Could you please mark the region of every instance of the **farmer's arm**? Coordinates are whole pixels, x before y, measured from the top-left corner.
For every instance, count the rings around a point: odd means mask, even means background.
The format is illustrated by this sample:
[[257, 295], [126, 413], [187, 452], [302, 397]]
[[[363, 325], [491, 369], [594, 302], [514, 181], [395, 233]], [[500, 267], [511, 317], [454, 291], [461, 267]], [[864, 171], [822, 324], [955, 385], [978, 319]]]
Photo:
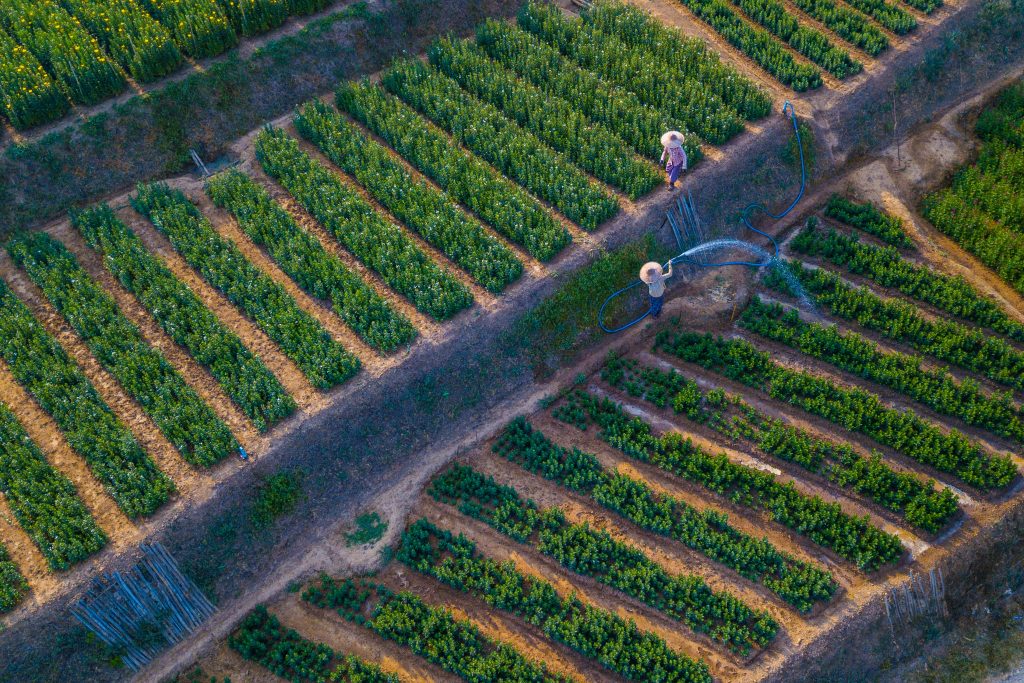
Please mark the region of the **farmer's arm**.
[[667, 152], [668, 154], [668, 149], [665, 147], [663, 147], [663, 151], [659, 161], [663, 162], [665, 159]]
[[664, 274], [664, 278], [668, 278], [672, 277], [673, 269], [673, 265], [671, 261], [669, 261], [667, 270]]

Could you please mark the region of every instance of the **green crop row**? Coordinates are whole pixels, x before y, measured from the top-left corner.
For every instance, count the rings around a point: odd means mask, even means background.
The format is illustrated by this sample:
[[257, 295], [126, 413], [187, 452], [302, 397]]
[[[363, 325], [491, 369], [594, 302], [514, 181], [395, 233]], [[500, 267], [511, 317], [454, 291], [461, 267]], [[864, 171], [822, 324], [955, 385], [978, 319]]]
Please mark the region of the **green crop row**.
[[158, 470], [131, 433], [118, 419], [57, 341], [45, 330], [28, 309], [4, 284], [0, 283], [0, 353], [14, 377], [55, 421], [73, 450], [82, 456], [93, 474], [129, 518], [152, 514], [167, 499], [174, 486]]
[[287, 19], [289, 13], [288, 0], [216, 0], [217, 4], [229, 21], [234, 31], [241, 36], [250, 37], [269, 31], [278, 27]]
[[[535, 36], [508, 22], [490, 19], [476, 29], [477, 45], [490, 57], [552, 97], [567, 101], [592, 120], [604, 126], [630, 145], [638, 154], [657, 159], [662, 152], [659, 139], [664, 130], [686, 130], [685, 123], [640, 101], [628, 90], [614, 83], [606, 81], [562, 55], [557, 49]], [[701, 159], [700, 147], [691, 136], [684, 144], [691, 164]]]
[[349, 270], [340, 259], [326, 250], [317, 238], [299, 226], [291, 215], [274, 201], [266, 190], [240, 171], [230, 170], [213, 177], [207, 184], [206, 191], [215, 204], [230, 211], [248, 237], [267, 250], [278, 265], [305, 291], [316, 298], [329, 300], [338, 316], [370, 345], [387, 354], [416, 338], [416, 329], [404, 315], [396, 311], [357, 274]]
[[89, 105], [100, 102], [123, 91], [127, 84], [118, 67], [102, 50], [97, 42], [76, 19], [54, 0], [0, 0], [0, 24], [22, 45], [30, 51], [55, 80], [67, 96], [75, 103]]
[[913, 15], [895, 4], [886, 0], [843, 0], [855, 9], [871, 17], [884, 27], [899, 35], [905, 35], [917, 27], [917, 22]]
[[366, 82], [358, 83], [351, 82], [340, 85], [335, 96], [338, 106], [359, 120], [423, 173], [434, 181], [454, 199], [467, 207], [498, 232], [523, 247], [534, 257], [542, 261], [550, 260], [572, 240], [569, 232], [534, 199], [521, 188], [504, 177], [479, 158], [454, 145], [446, 135], [399, 100]]
[[489, 291], [499, 293], [521, 276], [524, 267], [514, 254], [497, 239], [489, 235], [481, 224], [466, 214], [442, 191], [437, 190], [424, 180], [415, 178], [384, 146], [373, 140], [320, 100], [314, 100], [301, 109], [293, 122], [301, 135], [314, 144], [332, 161], [362, 184], [383, 207], [460, 266]]
[[845, 235], [830, 228], [826, 234], [817, 229], [816, 221], [809, 220], [807, 225], [788, 245], [794, 252], [810, 256], [820, 256], [837, 266], [846, 267], [853, 273], [866, 277], [883, 286], [894, 288], [906, 295], [973, 323], [988, 327], [1017, 341], [1024, 341], [1024, 325], [1008, 316], [994, 300], [984, 297], [961, 276], [951, 276], [935, 271], [929, 266], [916, 264], [904, 259], [896, 249], [890, 246], [882, 247], [861, 242], [856, 235]]
[[588, 230], [593, 230], [620, 211], [614, 196], [530, 133], [508, 119], [494, 107], [477, 99], [462, 90], [456, 82], [417, 60], [398, 61], [382, 75], [382, 83], [387, 89], [451, 134], [459, 142], [540, 198], [549, 202], [571, 220]]
[[732, 462], [724, 452], [715, 455], [674, 431], [657, 438], [646, 421], [628, 416], [619, 404], [577, 390], [553, 415], [585, 429], [590, 421], [600, 426], [599, 437], [631, 457], [650, 463], [672, 474], [682, 477], [725, 497], [737, 504], [762, 509], [776, 522], [792, 529], [850, 561], [863, 571], [875, 571], [882, 565], [898, 561], [904, 551], [899, 538], [873, 525], [868, 517], [855, 517], [844, 512], [839, 504], [826, 502], [817, 497], [802, 493], [790, 484], [779, 483], [773, 474]]
[[[570, 19], [556, 6], [550, 3], [531, 1], [519, 13], [519, 23], [522, 28], [550, 44], [583, 67], [594, 71], [602, 78], [635, 94], [640, 101], [682, 122], [685, 127], [682, 132], [690, 131], [714, 144], [724, 143], [743, 130], [743, 119], [737, 111], [725, 103], [698, 77], [688, 77], [677, 72], [675, 68], [642, 47], [631, 45], [610, 33], [605, 33], [579, 19]], [[690, 43], [681, 41], [677, 48], [685, 51]]]
[[816, 19], [839, 36], [872, 56], [876, 56], [888, 48], [890, 44], [887, 36], [863, 15], [831, 0], [794, 0], [794, 4], [810, 16]]
[[779, 626], [768, 613], [754, 611], [736, 597], [726, 592], [715, 593], [698, 575], [670, 575], [643, 552], [585, 524], [570, 524], [559, 508], [539, 509], [533, 500], [522, 499], [514, 488], [497, 484], [494, 480], [466, 466], [456, 465], [435, 479], [429, 490], [432, 497], [486, 523], [502, 533], [522, 543], [528, 543], [572, 571], [595, 579], [629, 595], [744, 655], [748, 655], [752, 647], [766, 647], [775, 636]]
[[661, 174], [653, 165], [636, 157], [626, 143], [601, 124], [593, 123], [570, 102], [548, 93], [518, 78], [515, 74], [493, 60], [470, 42], [443, 38], [433, 44], [428, 53], [430, 63], [440, 71], [456, 81], [470, 93], [501, 110], [504, 114], [594, 177], [624, 192], [630, 199], [635, 200], [650, 192], [661, 180]]
[[264, 170], [284, 186], [289, 192], [321, 225], [362, 262], [379, 274], [388, 285], [405, 296], [420, 310], [438, 320], [446, 320], [473, 304], [470, 291], [450, 273], [430, 259], [402, 229], [386, 220], [353, 188], [347, 185], [327, 167], [304, 152], [296, 141], [279, 129], [265, 129], [256, 138], [256, 154]]
[[904, 0], [902, 1], [911, 7], [927, 14], [930, 14], [943, 5], [943, 0]]
[[945, 431], [908, 410], [902, 411], [886, 407], [876, 395], [859, 388], [842, 387], [828, 379], [785, 367], [771, 359], [771, 354], [759, 351], [751, 343], [738, 339], [731, 340], [693, 333], [671, 333], [666, 331], [658, 336], [656, 347], [685, 361], [694, 363], [741, 383], [766, 392], [773, 398], [787, 402], [826, 419], [848, 430], [863, 433], [910, 458], [955, 476], [975, 487], [988, 490], [1007, 487], [1018, 475], [1016, 467], [1008, 456], [989, 454], [978, 444], [956, 430]]
[[585, 21], [604, 33], [613, 35], [624, 42], [646, 50], [687, 77], [697, 79], [747, 120], [755, 120], [768, 115], [772, 109], [772, 101], [766, 91], [734, 67], [724, 63], [718, 54], [702, 41], [686, 35], [633, 5], [619, 0], [599, 0], [581, 15]]
[[967, 204], [975, 207], [1002, 225], [1020, 234], [1024, 234], [1024, 193], [1020, 192], [1021, 183], [1024, 178], [1024, 148], [1009, 147], [999, 144], [986, 146], [975, 164], [962, 169], [954, 177], [951, 191], [960, 197]]
[[711, 680], [706, 664], [672, 650], [661, 637], [651, 632], [640, 630], [632, 620], [626, 620], [607, 610], [585, 604], [577, 596], [561, 597], [550, 582], [519, 572], [512, 561], [500, 563], [478, 552], [474, 543], [463, 536], [456, 537], [421, 518], [405, 531], [397, 558], [412, 568], [484, 601], [491, 607], [515, 614], [539, 629], [551, 640], [561, 643], [629, 680], [653, 682], [694, 682]]
[[69, 111], [70, 105], [66, 97], [32, 53], [17, 43], [0, 27], [0, 103], [3, 112], [15, 129], [22, 130], [59, 119]]
[[142, 83], [152, 82], [177, 70], [183, 62], [183, 57], [166, 28], [156, 21], [134, 0], [63, 0], [66, 7], [99, 41], [108, 54], [134, 79]]
[[430, 605], [411, 593], [395, 593], [383, 586], [351, 579], [337, 581], [323, 574], [318, 581], [303, 592], [302, 599], [318, 607], [334, 609], [344, 618], [367, 627], [383, 638], [408, 647], [416, 654], [467, 681], [503, 681], [528, 683], [572, 683], [572, 679], [549, 672], [544, 664], [527, 659], [509, 644], [486, 637], [470, 620], [457, 618], [447, 609]]
[[[154, 421], [163, 434], [187, 461], [195, 465], [209, 466], [239, 448], [229, 429], [187, 384], [161, 353], [146, 343], [137, 327], [122, 314], [113, 299], [97, 285], [62, 244], [42, 232], [15, 238], [6, 247], [14, 260], [43, 291], [46, 297], [76, 331], [102, 366], [113, 375]], [[135, 508], [149, 513], [164, 500], [172, 485], [141, 452], [100, 442], [101, 451], [114, 450], [128, 457], [116, 463], [138, 479], [137, 487], [154, 499]], [[109, 439], [120, 434], [104, 434], [101, 438]]]
[[163, 184], [139, 185], [131, 204], [152, 222], [182, 256], [204, 279], [244, 312], [295, 362], [314, 386], [325, 389], [344, 382], [358, 372], [360, 365], [358, 359], [332, 338], [325, 328], [311, 315], [302, 309], [285, 289], [251, 263], [234, 243], [219, 234], [191, 201], [181, 192]]
[[735, 441], [746, 441], [762, 452], [794, 463], [809, 471], [820, 474], [840, 487], [849, 489], [903, 516], [908, 523], [931, 532], [939, 532], [958, 510], [957, 497], [947, 488], [935, 489], [933, 481], [923, 480], [912, 474], [894, 470], [882, 461], [878, 453], [873, 453], [870, 458], [861, 457], [849, 444], [832, 442], [758, 411], [739, 397], [716, 388], [705, 392], [692, 380], [673, 370], [665, 371], [611, 355], [602, 370], [602, 377], [611, 385], [663, 408], [670, 404], [675, 412], [706, 426]]
[[847, 51], [834, 45], [824, 34], [810, 27], [801, 25], [797, 19], [787, 11], [783, 4], [774, 0], [729, 0], [755, 22], [792, 47], [798, 52], [839, 79], [843, 79], [861, 72], [864, 66], [852, 58]]
[[15, 519], [41, 551], [51, 569], [63, 570], [95, 553], [105, 546], [107, 539], [79, 497], [72, 483], [62, 474], [49, 464], [7, 406], [0, 402], [0, 489]]
[[230, 22], [215, 0], [139, 0], [149, 12], [156, 19], [169, 30], [179, 48], [190, 57], [197, 59], [215, 56], [235, 46], [238, 40]]
[[1024, 444], [1024, 428], [1019, 407], [1015, 405], [1010, 392], [992, 395], [984, 393], [974, 381], [957, 382], [946, 369], [932, 370], [920, 367], [923, 359], [896, 352], [885, 352], [876, 343], [853, 332], [841, 333], [836, 326], [802, 321], [796, 310], [784, 308], [778, 303], [764, 304], [756, 295], [740, 319], [740, 324], [758, 334], [791, 347], [846, 371], [896, 390], [942, 414], [958, 417], [968, 423]]
[[[852, 321], [945, 362], [977, 372], [994, 381], [1019, 389], [1024, 389], [1024, 354], [1002, 339], [986, 335], [980, 330], [947, 319], [928, 319], [911, 303], [895, 299], [884, 299], [865, 287], [855, 288], [834, 273], [824, 269], [804, 267], [800, 262], [790, 261], [785, 265], [795, 274], [806, 293], [812, 296], [815, 302], [834, 315]], [[788, 294], [789, 286], [782, 277], [770, 272], [764, 283]]]
[[[756, 539], [731, 526], [726, 516], [711, 510], [700, 511], [680, 500], [655, 492], [644, 482], [603, 467], [594, 455], [558, 446], [520, 417], [508, 425], [493, 447], [494, 452], [545, 478], [589, 497], [602, 506], [616, 512], [642, 528], [675, 540], [703, 555], [732, 569], [745, 578], [760, 583], [800, 611], [810, 611], [817, 602], [827, 602], [838, 587], [830, 573], [780, 551], [765, 538]], [[591, 419], [582, 405], [564, 405], [557, 410], [556, 417], [585, 428]]]
[[728, 41], [781, 83], [799, 92], [817, 88], [823, 84], [821, 72], [815, 67], [798, 62], [769, 31], [749, 25], [734, 12], [724, 0], [678, 0]]
[[238, 337], [224, 326], [199, 298], [148, 250], [137, 235], [128, 229], [106, 204], [72, 214], [72, 224], [83, 236], [87, 244], [104, 256], [103, 263], [125, 288], [129, 290], [150, 313], [165, 332], [179, 344], [188, 350], [195, 360], [207, 368], [226, 393], [262, 432], [294, 412], [296, 404], [277, 379], [256, 356], [246, 348]]
[[241, 656], [266, 668], [277, 676], [294, 683], [320, 683], [328, 681], [344, 681], [352, 683], [399, 683], [398, 677], [381, 671], [379, 667], [367, 663], [353, 656], [342, 656], [324, 644], [308, 640], [292, 629], [285, 629], [276, 617], [268, 613], [264, 606], [260, 605], [250, 612], [227, 640], [229, 647]]
[[868, 233], [893, 246], [903, 248], [912, 248], [913, 244], [906, 232], [902, 220], [897, 217], [886, 214], [882, 212], [869, 202], [861, 203], [856, 203], [837, 194], [832, 194], [825, 208], [825, 215]]
[[15, 608], [21, 601], [29, 590], [29, 586], [15, 563], [11, 559], [5, 546], [0, 542], [0, 614], [7, 612]]

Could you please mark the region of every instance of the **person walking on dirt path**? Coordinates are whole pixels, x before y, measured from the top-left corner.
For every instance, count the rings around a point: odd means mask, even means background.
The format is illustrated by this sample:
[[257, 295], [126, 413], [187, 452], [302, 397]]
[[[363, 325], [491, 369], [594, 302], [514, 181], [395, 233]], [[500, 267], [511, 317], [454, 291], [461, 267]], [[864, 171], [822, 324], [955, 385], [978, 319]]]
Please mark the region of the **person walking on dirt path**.
[[640, 279], [648, 285], [650, 300], [650, 315], [655, 318], [660, 316], [664, 298], [665, 288], [665, 281], [672, 276], [672, 263], [669, 261], [667, 270], [663, 270], [661, 264], [654, 262], [648, 262], [643, 265], [640, 274]]
[[670, 190], [676, 189], [676, 182], [683, 171], [687, 170], [688, 161], [686, 153], [683, 147], [684, 135], [677, 131], [669, 131], [661, 136], [661, 142], [663, 150], [660, 161], [666, 161], [666, 168], [667, 182]]

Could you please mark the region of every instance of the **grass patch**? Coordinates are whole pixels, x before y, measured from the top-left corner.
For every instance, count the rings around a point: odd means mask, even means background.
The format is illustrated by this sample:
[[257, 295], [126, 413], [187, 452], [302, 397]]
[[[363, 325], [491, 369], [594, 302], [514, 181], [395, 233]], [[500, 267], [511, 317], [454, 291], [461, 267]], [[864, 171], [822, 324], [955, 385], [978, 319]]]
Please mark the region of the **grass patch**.
[[381, 539], [388, 528], [388, 523], [382, 520], [376, 511], [363, 514], [356, 518], [355, 523], [356, 527], [354, 531], [345, 536], [347, 546], [366, 545], [375, 543]]
[[263, 484], [258, 488], [250, 515], [250, 520], [254, 529], [259, 530], [267, 529], [278, 519], [294, 511], [302, 496], [302, 473], [296, 470], [271, 475], [264, 480]]

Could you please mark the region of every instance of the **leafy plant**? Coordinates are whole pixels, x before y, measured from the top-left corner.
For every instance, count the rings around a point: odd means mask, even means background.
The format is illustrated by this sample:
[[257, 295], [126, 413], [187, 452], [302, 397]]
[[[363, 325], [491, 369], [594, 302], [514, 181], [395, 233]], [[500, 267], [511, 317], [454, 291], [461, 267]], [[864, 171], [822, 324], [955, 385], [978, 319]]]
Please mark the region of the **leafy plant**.
[[287, 19], [289, 12], [289, 0], [216, 0], [217, 5], [230, 22], [234, 31], [241, 36], [250, 37], [269, 31], [280, 26]]
[[346, 545], [351, 546], [373, 544], [380, 540], [386, 532], [388, 528], [388, 523], [382, 520], [377, 512], [368, 512], [357, 517], [355, 521], [356, 527], [354, 531], [346, 535]]
[[215, 0], [140, 0], [150, 14], [168, 29], [181, 51], [191, 57], [198, 59], [219, 55], [235, 46], [238, 40], [229, 20]]
[[901, 219], [881, 212], [871, 202], [861, 203], [856, 203], [837, 194], [832, 194], [825, 208], [825, 215], [852, 226], [877, 237], [888, 244], [902, 248], [912, 248], [913, 244], [906, 232]]
[[17, 43], [0, 26], [0, 103], [6, 116], [16, 130], [23, 130], [60, 119], [69, 111], [70, 105], [66, 97], [32, 53]]
[[0, 613], [5, 613], [15, 608], [21, 601], [30, 588], [15, 563], [11, 559], [5, 546], [0, 542]]
[[871, 17], [884, 27], [899, 35], [904, 35], [916, 28], [917, 22], [913, 15], [889, 0], [847, 0], [847, 4], [859, 11]]
[[269, 528], [276, 520], [293, 512], [302, 497], [302, 473], [297, 470], [277, 473], [265, 478], [256, 491], [250, 514], [250, 520], [254, 528], [261, 530]]
[[863, 50], [871, 56], [876, 56], [888, 48], [890, 44], [885, 34], [873, 24], [862, 14], [830, 0], [794, 0], [794, 4], [810, 16], [818, 20], [837, 35]]

